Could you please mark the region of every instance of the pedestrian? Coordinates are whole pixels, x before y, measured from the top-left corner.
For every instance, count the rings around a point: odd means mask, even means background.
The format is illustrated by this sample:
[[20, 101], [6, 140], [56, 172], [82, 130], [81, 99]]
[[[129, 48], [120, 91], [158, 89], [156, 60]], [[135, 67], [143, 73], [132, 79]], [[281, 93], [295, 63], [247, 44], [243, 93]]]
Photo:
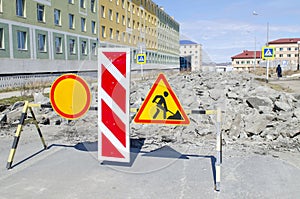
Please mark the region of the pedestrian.
[[281, 76], [282, 78], [282, 70], [280, 65], [279, 63], [276, 69], [278, 80]]

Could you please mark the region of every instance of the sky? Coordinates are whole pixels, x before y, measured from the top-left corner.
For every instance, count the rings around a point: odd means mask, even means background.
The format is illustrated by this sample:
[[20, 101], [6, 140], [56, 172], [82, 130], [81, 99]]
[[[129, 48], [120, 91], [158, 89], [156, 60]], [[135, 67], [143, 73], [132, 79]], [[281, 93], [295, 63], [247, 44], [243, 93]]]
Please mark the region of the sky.
[[267, 38], [270, 41], [282, 38], [300, 38], [300, 0], [208, 0], [152, 0], [159, 6], [164, 7], [165, 12], [174, 17], [176, 21], [180, 24], [180, 29], [181, 39], [188, 39], [201, 44], [204, 51], [207, 55], [204, 59], [219, 63], [224, 62], [231, 62], [231, 57], [240, 53], [244, 50], [260, 50], [267, 42]]

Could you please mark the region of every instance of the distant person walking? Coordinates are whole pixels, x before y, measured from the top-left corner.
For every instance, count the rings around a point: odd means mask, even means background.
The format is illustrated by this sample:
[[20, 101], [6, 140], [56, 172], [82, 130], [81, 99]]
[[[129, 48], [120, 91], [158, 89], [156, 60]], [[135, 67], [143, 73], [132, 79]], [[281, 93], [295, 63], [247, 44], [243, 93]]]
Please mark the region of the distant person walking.
[[276, 69], [278, 80], [281, 76], [282, 78], [282, 70], [280, 65], [279, 63]]

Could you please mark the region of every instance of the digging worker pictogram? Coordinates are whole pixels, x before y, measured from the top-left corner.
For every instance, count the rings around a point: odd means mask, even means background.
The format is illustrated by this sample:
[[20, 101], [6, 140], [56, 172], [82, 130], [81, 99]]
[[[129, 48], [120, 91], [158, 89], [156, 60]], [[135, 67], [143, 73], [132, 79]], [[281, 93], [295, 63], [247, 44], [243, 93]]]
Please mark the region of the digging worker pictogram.
[[[157, 107], [156, 112], [153, 117], [153, 119], [157, 119], [156, 118], [160, 112], [161, 111], [163, 111], [163, 118], [166, 119], [166, 114], [168, 110], [165, 98], [166, 97], [170, 94], [169, 93], [165, 91], [164, 94], [164, 96], [160, 95], [156, 95], [152, 101], [152, 103], [156, 103], [157, 105], [156, 105]], [[160, 101], [156, 102], [157, 100], [158, 98], [159, 100]]]

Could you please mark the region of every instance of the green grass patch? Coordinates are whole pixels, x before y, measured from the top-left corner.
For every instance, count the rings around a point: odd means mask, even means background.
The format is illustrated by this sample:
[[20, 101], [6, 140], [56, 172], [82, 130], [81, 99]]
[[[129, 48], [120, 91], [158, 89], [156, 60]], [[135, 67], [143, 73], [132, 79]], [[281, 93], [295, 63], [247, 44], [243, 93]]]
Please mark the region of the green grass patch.
[[30, 101], [30, 102], [34, 100], [33, 96], [31, 95], [27, 96], [24, 96], [12, 97], [4, 99], [0, 99], [0, 104], [5, 105], [12, 105], [16, 102], [21, 101]]

